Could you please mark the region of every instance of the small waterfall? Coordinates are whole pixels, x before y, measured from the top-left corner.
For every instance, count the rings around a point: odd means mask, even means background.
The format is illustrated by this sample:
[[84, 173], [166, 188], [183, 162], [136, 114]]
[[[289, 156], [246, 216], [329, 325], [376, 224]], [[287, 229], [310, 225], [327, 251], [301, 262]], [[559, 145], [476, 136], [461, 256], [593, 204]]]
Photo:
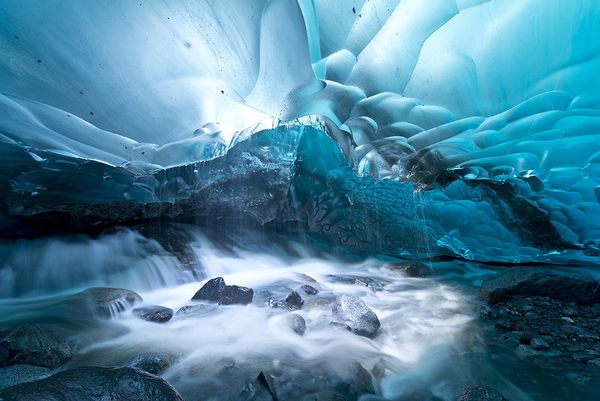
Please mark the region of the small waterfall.
[[195, 274], [188, 267], [184, 268], [176, 257], [164, 250], [156, 240], [146, 238], [135, 231], [124, 229], [119, 231], [102, 235], [97, 239], [81, 236], [53, 237], [40, 239], [12, 241], [0, 244], [0, 298], [19, 297], [26, 295], [40, 295], [100, 286], [121, 287], [139, 291], [180, 284], [194, 279]]

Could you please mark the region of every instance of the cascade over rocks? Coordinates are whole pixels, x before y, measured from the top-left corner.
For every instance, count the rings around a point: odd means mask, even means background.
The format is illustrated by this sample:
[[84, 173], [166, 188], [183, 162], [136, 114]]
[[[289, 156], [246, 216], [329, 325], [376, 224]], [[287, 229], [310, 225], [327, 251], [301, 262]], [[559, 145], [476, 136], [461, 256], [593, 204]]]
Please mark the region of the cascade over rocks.
[[99, 287], [94, 288], [89, 288], [80, 293], [85, 299], [90, 309], [99, 316], [103, 318], [110, 318], [116, 316], [117, 314], [130, 309], [137, 304], [142, 303], [143, 301], [142, 297], [133, 291], [121, 288]]

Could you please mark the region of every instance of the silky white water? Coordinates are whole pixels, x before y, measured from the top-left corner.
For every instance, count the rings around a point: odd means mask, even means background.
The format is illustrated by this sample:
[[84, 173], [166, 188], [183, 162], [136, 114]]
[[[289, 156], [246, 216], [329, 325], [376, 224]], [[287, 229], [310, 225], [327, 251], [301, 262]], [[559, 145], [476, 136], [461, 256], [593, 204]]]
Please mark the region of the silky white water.
[[[418, 373], [422, 384], [418, 385], [409, 377], [421, 369], [434, 372], [430, 357], [433, 349], [438, 360], [461, 353], [474, 315], [469, 299], [452, 286], [429, 279], [408, 277], [400, 270], [378, 259], [356, 260], [318, 254], [299, 244], [277, 247], [265, 245], [248, 250], [235, 245], [218, 244], [195, 231], [190, 247], [205, 278], [224, 277], [226, 283], [250, 287], [254, 289], [254, 302], [249, 305], [218, 306], [210, 303], [200, 313], [176, 314], [171, 321], [161, 324], [141, 320], [130, 311], [83, 331], [80, 352], [65, 368], [84, 365], [131, 365], [141, 355], [158, 355], [169, 359], [169, 367], [160, 374], [188, 399], [238, 399], [245, 386], [261, 372], [285, 372], [301, 386], [307, 386], [311, 376], [353, 382], [357, 363], [370, 372], [374, 388], [386, 398], [393, 398], [422, 387], [430, 389], [435, 386], [427, 378], [430, 373]], [[4, 283], [4, 294], [30, 294], [17, 299], [5, 297], [0, 303], [3, 317], [7, 320], [30, 309], [34, 317], [44, 321], [44, 305], [66, 303], [70, 293], [94, 286], [113, 286], [135, 290], [142, 296], [146, 305], [163, 305], [176, 311], [181, 307], [199, 303], [190, 299], [205, 281], [193, 281], [174, 256], [167, 254], [156, 241], [146, 239], [134, 232], [126, 230], [91, 239], [56, 238], [19, 243], [6, 252], [4, 271], [10, 268], [22, 274], [25, 265], [27, 250], [30, 260], [43, 260], [17, 290]], [[362, 337], [329, 324], [335, 320], [331, 308], [335, 298], [343, 293], [358, 297], [377, 314], [382, 324], [374, 339]], [[263, 302], [268, 295], [279, 300], [304, 284], [313, 285], [320, 293], [310, 296], [300, 292], [305, 302], [299, 311], [266, 307]], [[302, 316], [307, 324], [304, 336], [295, 333], [290, 321], [292, 313]], [[341, 278], [350, 276], [371, 284], [349, 283]], [[32, 296], [32, 289], [44, 290], [47, 294]], [[445, 397], [446, 390], [440, 387], [438, 395]], [[56, 288], [63, 295], [51, 295]]]

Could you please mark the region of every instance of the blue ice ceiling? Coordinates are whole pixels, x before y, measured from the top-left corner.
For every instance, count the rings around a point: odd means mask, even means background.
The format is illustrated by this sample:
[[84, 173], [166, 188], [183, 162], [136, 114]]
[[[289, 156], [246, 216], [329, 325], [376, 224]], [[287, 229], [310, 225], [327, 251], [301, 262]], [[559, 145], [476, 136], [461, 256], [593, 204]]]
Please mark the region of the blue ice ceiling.
[[3, 194], [3, 231], [29, 233], [42, 217], [78, 228], [152, 218], [217, 215], [295, 230], [358, 249], [399, 255], [451, 255], [489, 261], [522, 261], [596, 253], [600, 235], [600, 4], [592, 0], [362, 0], [201, 0], [172, 2], [42, 1], [17, 2], [0, 0], [0, 146], [5, 168], [0, 177]]

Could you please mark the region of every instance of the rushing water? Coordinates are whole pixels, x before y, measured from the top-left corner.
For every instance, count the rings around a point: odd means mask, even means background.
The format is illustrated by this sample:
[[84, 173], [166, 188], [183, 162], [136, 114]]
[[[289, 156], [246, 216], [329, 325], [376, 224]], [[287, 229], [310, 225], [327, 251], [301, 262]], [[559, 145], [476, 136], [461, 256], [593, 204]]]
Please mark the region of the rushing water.
[[[487, 350], [476, 317], [475, 289], [491, 271], [461, 261], [434, 263], [436, 274], [431, 278], [410, 278], [394, 266], [390, 258], [363, 258], [317, 244], [312, 247], [259, 233], [244, 233], [237, 237], [206, 236], [196, 229], [186, 227], [188, 247], [176, 256], [163, 249], [170, 242], [161, 237], [148, 238], [128, 228], [93, 237], [59, 237], [6, 243], [1, 246], [0, 327], [27, 322], [42, 324], [63, 332], [80, 345], [78, 355], [61, 369], [87, 365], [134, 365], [146, 356], [165, 362], [161, 374], [188, 400], [242, 400], [252, 391], [251, 383], [261, 371], [272, 374], [288, 395], [337, 382], [355, 383], [364, 371], [378, 395], [365, 395], [362, 399], [426, 400], [431, 399], [453, 400], [462, 385], [482, 381], [492, 384], [514, 399], [529, 400], [519, 388], [501, 372]], [[129, 310], [109, 320], [100, 320], [85, 314], [80, 291], [93, 286], [113, 286], [137, 291], [148, 305], [160, 305], [175, 309], [196, 304], [191, 298], [207, 279], [221, 275], [227, 283], [254, 288], [254, 302], [247, 306], [220, 306], [209, 304], [194, 313], [177, 313], [169, 323], [159, 324], [141, 320]], [[340, 294], [350, 294], [363, 300], [378, 316], [381, 322], [379, 333], [374, 339], [358, 336], [333, 325], [332, 303]], [[299, 311], [266, 307], [264, 301], [269, 296], [280, 300], [303, 284], [310, 284], [320, 291], [314, 296], [303, 295], [305, 303]], [[293, 330], [292, 314], [302, 315], [306, 323], [306, 334], [300, 335]], [[342, 278], [349, 276], [360, 279], [358, 285]], [[193, 266], [181, 262], [191, 256], [195, 259]]]

